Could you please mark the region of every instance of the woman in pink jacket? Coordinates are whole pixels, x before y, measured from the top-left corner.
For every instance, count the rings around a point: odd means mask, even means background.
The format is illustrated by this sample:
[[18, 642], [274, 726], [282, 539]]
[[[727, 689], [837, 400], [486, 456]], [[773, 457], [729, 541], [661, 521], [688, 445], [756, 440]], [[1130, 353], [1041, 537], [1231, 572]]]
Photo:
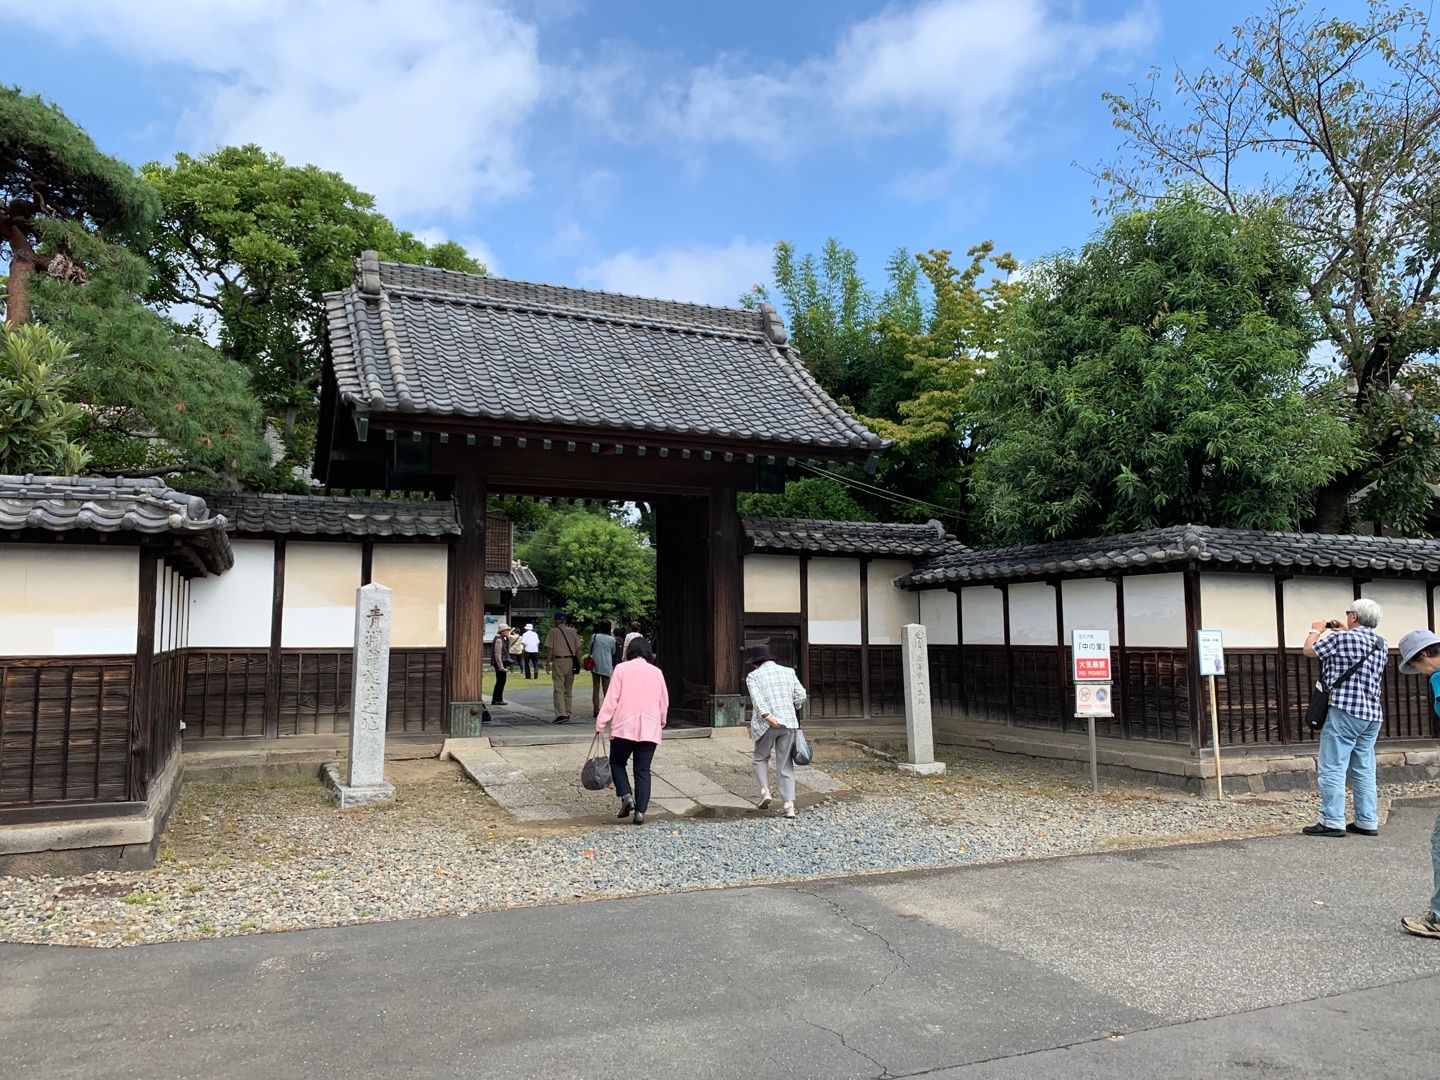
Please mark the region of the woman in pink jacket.
[[[596, 721], [596, 730], [602, 732], [609, 726], [610, 744], [609, 757], [614, 785], [622, 804], [617, 817], [622, 819], [633, 814], [633, 824], [643, 824], [651, 793], [651, 764], [665, 727], [668, 707], [668, 694], [663, 674], [655, 664], [652, 650], [646, 638], [638, 637], [627, 644], [624, 661], [616, 666]], [[626, 764], [634, 756], [634, 793], [627, 776]]]

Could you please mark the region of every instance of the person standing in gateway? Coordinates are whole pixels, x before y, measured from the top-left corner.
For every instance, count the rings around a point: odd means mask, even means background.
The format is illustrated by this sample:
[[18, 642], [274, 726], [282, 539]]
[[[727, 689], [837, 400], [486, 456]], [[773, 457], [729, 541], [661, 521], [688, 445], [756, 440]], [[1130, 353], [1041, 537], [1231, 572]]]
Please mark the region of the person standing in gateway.
[[541, 669], [539, 657], [540, 639], [532, 623], [527, 623], [521, 636], [523, 646], [522, 661], [522, 676], [527, 680], [537, 678]]
[[573, 709], [573, 684], [580, 662], [580, 641], [578, 633], [569, 625], [566, 613], [558, 612], [555, 617], [555, 624], [545, 639], [546, 662], [552, 679], [554, 718], [553, 723], [560, 724], [569, 722]]

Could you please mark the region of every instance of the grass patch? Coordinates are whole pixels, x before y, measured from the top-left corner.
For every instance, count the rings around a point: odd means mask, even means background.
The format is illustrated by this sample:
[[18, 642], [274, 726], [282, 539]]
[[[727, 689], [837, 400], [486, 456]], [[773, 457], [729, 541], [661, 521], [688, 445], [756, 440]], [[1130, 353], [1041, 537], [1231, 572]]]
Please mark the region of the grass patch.
[[165, 893], [158, 891], [139, 891], [123, 896], [122, 902], [129, 905], [151, 906], [160, 903], [165, 897]]

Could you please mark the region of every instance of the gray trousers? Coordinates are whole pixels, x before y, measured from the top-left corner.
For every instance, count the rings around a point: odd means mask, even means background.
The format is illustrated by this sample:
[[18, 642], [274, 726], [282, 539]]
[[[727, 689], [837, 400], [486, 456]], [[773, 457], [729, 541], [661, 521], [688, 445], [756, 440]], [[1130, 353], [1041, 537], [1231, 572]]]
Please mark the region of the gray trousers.
[[795, 766], [790, 755], [794, 744], [795, 728], [768, 728], [754, 745], [753, 762], [756, 776], [761, 788], [768, 788], [769, 759], [773, 750], [777, 758], [780, 794], [783, 801], [792, 803], [795, 799], [796, 783]]

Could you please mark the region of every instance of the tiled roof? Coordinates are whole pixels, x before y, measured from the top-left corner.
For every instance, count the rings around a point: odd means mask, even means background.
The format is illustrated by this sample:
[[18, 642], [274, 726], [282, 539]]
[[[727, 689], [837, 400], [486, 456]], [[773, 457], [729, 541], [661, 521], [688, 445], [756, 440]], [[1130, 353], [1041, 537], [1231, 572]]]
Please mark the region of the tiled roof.
[[1172, 565], [1177, 569], [1192, 561], [1212, 570], [1294, 570], [1318, 572], [1373, 572], [1440, 575], [1440, 541], [1388, 537], [1238, 530], [1186, 525], [1100, 538], [1061, 541], [998, 549], [969, 550], [933, 558], [901, 581], [915, 588], [1052, 576], [1083, 577]]
[[357, 282], [343, 291], [327, 294], [330, 354], [340, 397], [361, 412], [407, 413], [508, 422], [519, 436], [534, 434], [526, 425], [543, 424], [684, 446], [685, 437], [765, 447], [763, 452], [812, 459], [861, 460], [888, 444], [849, 415], [820, 389], [791, 348], [774, 308], [748, 311], [528, 283], [378, 261], [368, 252], [357, 261]]
[[529, 567], [517, 562], [512, 565], [512, 569], [508, 572], [487, 571], [485, 578], [485, 586], [487, 590], [515, 591], [537, 587], [538, 581], [533, 571]]
[[364, 498], [252, 493], [212, 493], [203, 496], [216, 511], [224, 515], [232, 534], [247, 535], [267, 534], [301, 536], [418, 537], [440, 538], [461, 533], [460, 526], [451, 501], [410, 501]]
[[804, 553], [861, 556], [917, 558], [967, 550], [936, 521], [920, 524], [875, 523], [757, 517], [746, 517], [741, 520], [752, 550], [761, 553]]
[[16, 531], [29, 529], [53, 532], [131, 532], [172, 537], [194, 552], [204, 570], [219, 574], [233, 565], [233, 554], [224, 530], [225, 518], [212, 514], [202, 498], [174, 491], [158, 478], [104, 478], [0, 475], [0, 530]]

